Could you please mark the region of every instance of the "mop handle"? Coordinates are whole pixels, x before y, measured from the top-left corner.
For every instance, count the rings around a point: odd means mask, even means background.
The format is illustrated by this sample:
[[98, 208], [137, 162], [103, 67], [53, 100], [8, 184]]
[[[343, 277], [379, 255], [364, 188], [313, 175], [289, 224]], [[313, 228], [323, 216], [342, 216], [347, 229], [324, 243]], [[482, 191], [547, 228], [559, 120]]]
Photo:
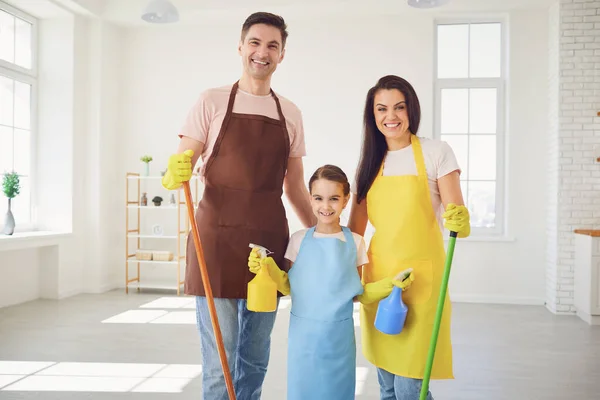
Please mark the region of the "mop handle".
[[429, 389], [429, 384], [434, 357], [437, 343], [440, 326], [447, 290], [448, 283], [455, 245], [457, 234], [456, 232], [451, 231], [448, 246], [443, 277], [438, 300], [436, 315], [429, 347], [427, 362], [421, 389], [419, 400], [426, 400]]
[[197, 224], [194, 215], [194, 205], [192, 199], [189, 181], [185, 181], [183, 184], [188, 212], [192, 230], [196, 253], [198, 260], [203, 284], [209, 308], [209, 312], [216, 341], [221, 364], [225, 379], [230, 400], [236, 400], [236, 397], [224, 347], [222, 336], [215, 307], [210, 283], [206, 267]]

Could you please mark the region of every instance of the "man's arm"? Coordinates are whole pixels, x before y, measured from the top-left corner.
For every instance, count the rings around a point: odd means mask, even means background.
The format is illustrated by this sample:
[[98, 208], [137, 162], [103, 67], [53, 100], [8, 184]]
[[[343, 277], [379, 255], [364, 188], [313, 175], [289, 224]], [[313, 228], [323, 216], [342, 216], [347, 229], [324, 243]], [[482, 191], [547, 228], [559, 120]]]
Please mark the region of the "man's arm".
[[204, 143], [201, 142], [186, 136], [182, 136], [178, 147], [177, 154], [180, 154], [187, 150], [191, 150], [195, 153], [192, 157], [192, 172], [204, 148]]
[[287, 173], [284, 180], [284, 192], [294, 210], [304, 227], [311, 227], [316, 225], [317, 221], [316, 217], [313, 213], [310, 203], [310, 195], [304, 182], [304, 175], [302, 157], [290, 157], [288, 160], [288, 166]]

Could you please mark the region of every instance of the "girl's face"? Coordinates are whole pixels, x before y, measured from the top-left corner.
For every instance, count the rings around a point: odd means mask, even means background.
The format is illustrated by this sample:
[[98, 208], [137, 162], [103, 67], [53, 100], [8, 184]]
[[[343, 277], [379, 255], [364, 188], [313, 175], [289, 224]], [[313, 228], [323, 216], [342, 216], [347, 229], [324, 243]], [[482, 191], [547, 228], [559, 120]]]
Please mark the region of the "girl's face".
[[388, 139], [396, 139], [404, 135], [409, 130], [409, 122], [406, 102], [405, 97], [398, 89], [381, 89], [374, 95], [374, 114], [377, 127], [382, 134]]
[[343, 185], [340, 183], [323, 179], [318, 179], [313, 182], [311, 190], [311, 202], [313, 213], [317, 217], [320, 224], [338, 224], [340, 215], [348, 203], [349, 195], [344, 195], [343, 189]]

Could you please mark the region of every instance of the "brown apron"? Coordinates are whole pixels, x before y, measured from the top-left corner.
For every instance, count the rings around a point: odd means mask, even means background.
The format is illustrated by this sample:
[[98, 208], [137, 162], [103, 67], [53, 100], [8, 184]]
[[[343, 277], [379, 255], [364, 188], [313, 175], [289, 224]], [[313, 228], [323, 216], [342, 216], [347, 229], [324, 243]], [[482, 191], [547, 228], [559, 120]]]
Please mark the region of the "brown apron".
[[[205, 172], [205, 188], [196, 216], [208, 274], [214, 297], [247, 299], [247, 283], [256, 276], [249, 271], [247, 264], [250, 251], [249, 244], [254, 243], [264, 246], [275, 253], [271, 255], [280, 267], [284, 268], [283, 260], [289, 238], [288, 223], [282, 200], [283, 186], [290, 149], [290, 143], [285, 120], [279, 100], [271, 89], [271, 94], [276, 102], [279, 120], [260, 115], [232, 113], [238, 86], [236, 81], [231, 90], [226, 114], [212, 152], [207, 161]], [[185, 294], [205, 296], [192, 235], [188, 235], [185, 289]]]

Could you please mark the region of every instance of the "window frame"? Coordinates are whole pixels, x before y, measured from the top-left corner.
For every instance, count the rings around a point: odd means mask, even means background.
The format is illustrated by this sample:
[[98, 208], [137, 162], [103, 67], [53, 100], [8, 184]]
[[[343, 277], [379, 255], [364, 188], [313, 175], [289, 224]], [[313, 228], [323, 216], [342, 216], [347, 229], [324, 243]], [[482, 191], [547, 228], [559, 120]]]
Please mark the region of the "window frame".
[[[507, 190], [506, 177], [507, 155], [507, 130], [508, 124], [507, 89], [508, 71], [507, 64], [508, 25], [505, 17], [491, 17], [487, 18], [434, 18], [434, 61], [433, 70], [434, 92], [434, 120], [433, 125], [434, 138], [441, 139], [441, 94], [443, 89], [455, 89], [492, 88], [497, 90], [497, 104], [496, 133], [484, 135], [496, 137], [496, 158], [495, 201], [496, 214], [494, 227], [471, 227], [471, 236], [476, 237], [499, 237], [507, 234], [506, 201]], [[500, 24], [500, 76], [495, 78], [438, 78], [438, 27], [446, 25], [466, 25], [487, 24], [496, 23]], [[464, 133], [468, 136], [483, 136], [484, 134], [478, 134]], [[468, 203], [467, 193], [463, 193], [465, 203]], [[461, 179], [461, 182], [479, 181], [477, 180]], [[469, 46], [469, 59], [471, 50]]]
[[[14, 232], [26, 232], [35, 230], [37, 226], [36, 209], [37, 204], [36, 197], [37, 190], [36, 179], [36, 152], [37, 146], [38, 118], [37, 114], [38, 108], [38, 59], [39, 55], [38, 42], [38, 19], [0, 0], [0, 10], [11, 14], [31, 24], [32, 29], [31, 36], [31, 68], [28, 69], [13, 63], [0, 59], [0, 75], [31, 85], [30, 102], [30, 170], [27, 176], [29, 182], [30, 196], [29, 223], [19, 223], [18, 220]], [[4, 197], [1, 191], [0, 196]]]

